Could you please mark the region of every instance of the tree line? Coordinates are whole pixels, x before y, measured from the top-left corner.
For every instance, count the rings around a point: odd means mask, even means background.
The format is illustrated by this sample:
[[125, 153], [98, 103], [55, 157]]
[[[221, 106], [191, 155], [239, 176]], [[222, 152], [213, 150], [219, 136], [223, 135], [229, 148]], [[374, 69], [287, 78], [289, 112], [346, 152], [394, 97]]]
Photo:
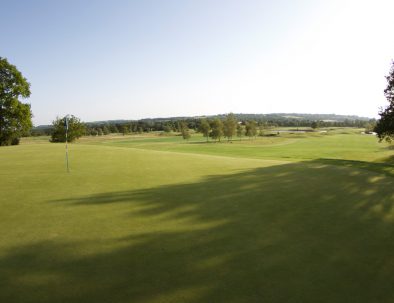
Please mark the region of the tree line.
[[[267, 115], [239, 114], [220, 115], [207, 118], [195, 118], [145, 119], [134, 121], [129, 121], [94, 123], [82, 123], [77, 117], [70, 116], [70, 131], [76, 134], [75, 138], [84, 135], [98, 136], [113, 133], [139, 133], [155, 131], [162, 131], [163, 133], [180, 132], [185, 139], [189, 139], [191, 131], [200, 131], [209, 140], [219, 141], [224, 137], [231, 141], [234, 136], [241, 138], [244, 136], [255, 137], [257, 133], [262, 134], [266, 128], [281, 126], [290, 127], [367, 127], [377, 132], [379, 139], [390, 141], [394, 139], [394, 61], [387, 78], [387, 86], [383, 93], [390, 104], [381, 110], [379, 120], [357, 119], [347, 118], [341, 121], [320, 120], [320, 118], [327, 118], [331, 115], [320, 115], [296, 114], [297, 118], [292, 114], [271, 114]], [[32, 114], [30, 104], [20, 101], [30, 96], [30, 84], [16, 67], [8, 62], [6, 58], [0, 57], [0, 145], [17, 145], [21, 136], [52, 135], [51, 142], [64, 142], [64, 126], [65, 118], [56, 118], [51, 126], [32, 128]], [[308, 120], [308, 116], [318, 118]]]
[[[106, 135], [111, 133], [126, 134], [136, 133], [159, 132], [167, 133], [176, 132], [181, 133], [185, 126], [190, 130], [196, 132], [201, 129], [201, 124], [208, 120], [210, 124], [217, 120], [224, 122], [226, 119], [226, 115], [221, 115], [204, 118], [185, 118], [181, 120], [161, 120], [157, 121], [154, 119], [133, 121], [113, 122], [110, 121], [94, 123], [90, 122], [84, 123], [84, 128], [83, 135], [89, 136], [97, 136]], [[325, 127], [347, 127], [368, 128], [369, 125], [376, 125], [376, 119], [364, 120], [352, 120], [346, 119], [343, 121], [334, 121], [283, 119], [279, 120], [251, 119], [252, 120], [239, 119], [237, 114], [232, 114], [239, 124], [245, 127], [248, 122], [254, 121], [258, 130], [277, 127], [291, 127], [295, 128], [302, 127], [310, 127], [314, 129]], [[31, 129], [26, 135], [32, 136], [51, 135], [54, 130], [54, 124], [50, 125], [37, 127]], [[211, 125], [211, 127], [216, 128]]]
[[[279, 125], [263, 121], [248, 120], [246, 121], [239, 121], [234, 113], [229, 114], [211, 119], [206, 118], [198, 119], [187, 119], [183, 120], [154, 122], [151, 120], [147, 123], [141, 120], [140, 121], [124, 123], [108, 123], [102, 124], [84, 123], [74, 116], [68, 117], [69, 131], [69, 136], [68, 138], [70, 142], [84, 135], [99, 136], [107, 135], [112, 133], [123, 134], [135, 134], [147, 132], [158, 131], [162, 133], [174, 133], [179, 134], [185, 139], [189, 139], [192, 133], [200, 132], [205, 137], [207, 142], [210, 140], [215, 142], [219, 142], [224, 138], [231, 142], [236, 136], [240, 141], [244, 137], [251, 139], [257, 136], [274, 136], [278, 134], [270, 132]], [[65, 130], [66, 118], [56, 118], [51, 127], [45, 130], [47, 135], [51, 135], [51, 142], [66, 142]], [[314, 129], [331, 125], [320, 121], [313, 121], [309, 126]], [[369, 127], [374, 124], [367, 124]], [[292, 129], [296, 131], [298, 128]]]
[[[240, 138], [245, 135], [251, 137], [255, 137], [257, 133], [257, 123], [254, 121], [246, 121], [242, 127], [242, 122], [238, 122], [234, 115], [235, 114], [229, 113], [224, 120], [217, 118], [212, 120], [202, 119], [198, 121], [177, 121], [174, 123], [162, 125], [160, 130], [164, 132], [179, 132], [184, 139], [189, 139], [191, 135], [191, 129], [195, 132], [201, 132], [207, 139], [211, 138], [215, 141], [221, 141], [222, 137], [226, 137], [229, 141], [236, 135]], [[131, 133], [140, 133], [154, 131], [154, 124], [144, 125], [142, 121], [135, 123], [119, 124], [110, 124], [98, 125], [82, 123], [79, 118], [72, 115], [68, 117], [58, 118], [52, 122], [53, 124], [49, 131], [51, 136], [51, 142], [66, 142], [66, 124], [68, 133], [68, 141], [71, 142], [84, 135], [102, 136], [112, 133], [119, 133], [120, 128], [123, 135]]]

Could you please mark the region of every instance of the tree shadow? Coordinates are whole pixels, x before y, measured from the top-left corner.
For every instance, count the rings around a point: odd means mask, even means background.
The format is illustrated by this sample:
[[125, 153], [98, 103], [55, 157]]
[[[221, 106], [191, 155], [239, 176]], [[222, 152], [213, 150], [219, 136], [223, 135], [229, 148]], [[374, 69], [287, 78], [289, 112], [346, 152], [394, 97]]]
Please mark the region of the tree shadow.
[[390, 164], [391, 164], [392, 167], [394, 167], [394, 155], [390, 155], [392, 156], [389, 156], [385, 158], [384, 157], [384, 162]]
[[353, 160], [334, 159], [324, 158], [317, 159], [316, 161], [327, 164], [331, 165], [335, 165], [348, 167], [368, 170], [371, 171], [387, 175], [387, 176], [394, 177], [394, 156], [384, 159], [384, 163], [376, 162], [372, 162]]
[[[195, 183], [170, 185], [136, 191], [113, 192], [64, 200], [51, 201], [67, 207], [102, 207], [111, 205], [125, 211], [130, 220], [136, 217], [155, 218], [155, 224], [163, 229], [130, 230], [129, 236], [103, 240], [110, 250], [96, 251], [88, 248], [96, 246], [97, 238], [89, 242], [39, 241], [10, 249], [0, 256], [0, 302], [113, 302], [378, 302], [394, 302], [394, 258], [392, 253], [394, 246], [393, 177], [362, 170], [323, 164], [321, 160], [259, 168], [229, 175], [209, 176]], [[164, 228], [173, 223], [173, 229]]]

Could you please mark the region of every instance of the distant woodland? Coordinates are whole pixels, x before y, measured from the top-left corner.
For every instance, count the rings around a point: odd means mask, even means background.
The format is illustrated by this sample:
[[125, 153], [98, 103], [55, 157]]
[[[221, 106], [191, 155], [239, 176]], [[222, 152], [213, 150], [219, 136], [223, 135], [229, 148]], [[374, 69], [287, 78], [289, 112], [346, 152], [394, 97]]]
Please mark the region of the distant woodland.
[[[156, 131], [169, 132], [181, 132], [181, 123], [186, 123], [188, 128], [192, 130], [198, 131], [202, 120], [224, 119], [227, 115], [222, 115], [208, 116], [186, 117], [152, 118], [136, 120], [114, 120], [90, 122], [85, 122], [85, 135], [105, 135], [111, 133], [120, 133], [124, 134], [150, 132]], [[276, 127], [357, 127], [363, 128], [376, 123], [376, 120], [364, 117], [329, 114], [305, 114], [279, 113], [277, 114], [234, 114], [239, 123], [245, 125], [247, 121], [255, 121], [258, 126], [264, 126], [265, 128]], [[51, 135], [53, 130], [53, 125], [43, 125], [32, 128], [30, 136]]]

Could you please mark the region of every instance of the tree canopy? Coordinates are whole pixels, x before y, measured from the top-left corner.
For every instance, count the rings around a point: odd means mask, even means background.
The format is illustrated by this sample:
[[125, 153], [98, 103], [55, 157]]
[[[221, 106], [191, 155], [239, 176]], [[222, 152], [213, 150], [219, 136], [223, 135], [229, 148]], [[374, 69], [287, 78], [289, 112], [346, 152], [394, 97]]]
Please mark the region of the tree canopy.
[[387, 86], [385, 90], [384, 89], [384, 94], [389, 103], [389, 105], [379, 113], [380, 118], [377, 122], [375, 129], [380, 141], [384, 140], [391, 142], [394, 138], [394, 61], [393, 61], [390, 72], [388, 76], [386, 76], [387, 82]]
[[231, 140], [232, 140], [232, 138], [236, 133], [237, 124], [238, 124], [237, 120], [234, 114], [232, 113], [231, 113], [227, 115], [224, 121], [224, 125], [223, 130], [224, 136], [227, 137], [228, 141]]
[[200, 123], [200, 125], [199, 129], [201, 133], [202, 133], [205, 138], [206, 136], [207, 143], [208, 141], [209, 135], [211, 128], [211, 127], [209, 123], [206, 119], [202, 119]]
[[32, 126], [31, 116], [32, 117], [30, 105], [21, 102], [18, 98], [28, 98], [30, 95], [30, 85], [20, 72], [15, 66], [8, 63], [7, 59], [0, 57], [0, 146], [9, 145], [14, 145], [19, 143], [19, 138], [23, 135], [28, 133]]
[[214, 140], [219, 140], [220, 143], [221, 138], [223, 135], [223, 122], [219, 119], [217, 118], [213, 120], [211, 128], [212, 128], [210, 135]]
[[183, 139], [189, 139], [190, 137], [189, 129], [187, 123], [183, 121], [181, 123], [180, 121], [180, 126], [181, 132]]
[[241, 124], [237, 124], [237, 128], [236, 133], [237, 131], [237, 137], [241, 140], [243, 135], [244, 135], [245, 132], [243, 126]]
[[[68, 142], [72, 142], [83, 135], [85, 131], [85, 126], [80, 120], [80, 119], [72, 115], [68, 117], [68, 127], [67, 138]], [[57, 117], [53, 122], [53, 131], [51, 137], [51, 142], [66, 142], [66, 117], [61, 118]]]
[[246, 135], [250, 138], [255, 137], [257, 133], [257, 125], [256, 121], [252, 120], [253, 121], [247, 121], [246, 124]]

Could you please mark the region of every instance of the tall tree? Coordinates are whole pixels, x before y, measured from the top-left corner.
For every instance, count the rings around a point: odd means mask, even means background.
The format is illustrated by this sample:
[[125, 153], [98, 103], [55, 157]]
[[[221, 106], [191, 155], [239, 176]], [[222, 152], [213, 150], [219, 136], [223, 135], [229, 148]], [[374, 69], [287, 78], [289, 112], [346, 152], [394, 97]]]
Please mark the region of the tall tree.
[[189, 139], [190, 137], [189, 129], [187, 123], [185, 121], [181, 121], [179, 125], [180, 127], [181, 132], [183, 139]]
[[211, 131], [210, 136], [215, 140], [219, 140], [220, 143], [221, 139], [222, 135], [223, 137], [223, 122], [219, 119], [217, 118], [213, 120], [211, 127]]
[[170, 133], [172, 131], [172, 127], [169, 125], [167, 124], [163, 126], [163, 131], [166, 133]]
[[245, 131], [242, 125], [240, 124], [238, 124], [237, 127], [237, 136], [241, 141], [243, 136], [245, 132]]
[[206, 141], [208, 142], [209, 135], [211, 128], [210, 124], [209, 123], [206, 119], [202, 119], [200, 123], [200, 125], [199, 129], [201, 133], [202, 133], [205, 138], [206, 136]]
[[106, 124], [105, 124], [102, 129], [104, 134], [105, 135], [106, 135], [110, 134], [110, 130], [108, 125]]
[[369, 133], [373, 132], [375, 127], [376, 127], [376, 121], [373, 119], [371, 119], [364, 125], [365, 129], [365, 133]]
[[389, 103], [389, 105], [379, 113], [380, 118], [377, 122], [375, 129], [376, 132], [380, 141], [384, 140], [391, 142], [394, 138], [394, 62], [393, 60], [389, 74], [386, 78], [387, 82], [387, 86], [385, 90], [384, 89], [384, 94]]
[[[85, 131], [85, 126], [80, 120], [80, 119], [72, 115], [68, 117], [68, 125], [67, 138], [68, 142], [72, 142], [83, 135]], [[51, 142], [66, 142], [66, 117], [61, 118], [57, 117], [53, 122], [53, 132], [51, 138]]]
[[100, 127], [97, 128], [98, 136], [100, 136], [104, 135], [103, 129]]
[[226, 116], [226, 117], [223, 124], [224, 124], [223, 131], [225, 138], [226, 136], [229, 142], [235, 134], [236, 133], [237, 121], [237, 120], [234, 114], [232, 113], [231, 113]]
[[318, 128], [319, 126], [319, 122], [317, 121], [312, 121], [311, 124], [311, 128], [314, 129]]
[[110, 132], [115, 133], [119, 133], [119, 131], [116, 125], [117, 124], [110, 124]]
[[129, 133], [130, 132], [129, 125], [127, 124], [123, 124], [121, 130], [122, 128], [122, 134], [125, 135]]
[[9, 145], [15, 145], [19, 143], [19, 138], [23, 135], [29, 132], [32, 127], [32, 123], [31, 119], [32, 115], [30, 105], [21, 102], [18, 98], [28, 98], [30, 95], [30, 85], [14, 65], [8, 63], [7, 59], [0, 57], [0, 146]]
[[251, 121], [247, 121], [246, 124], [245, 129], [246, 127], [246, 135], [250, 138], [255, 137], [257, 132], [257, 125], [256, 121], [252, 120]]

